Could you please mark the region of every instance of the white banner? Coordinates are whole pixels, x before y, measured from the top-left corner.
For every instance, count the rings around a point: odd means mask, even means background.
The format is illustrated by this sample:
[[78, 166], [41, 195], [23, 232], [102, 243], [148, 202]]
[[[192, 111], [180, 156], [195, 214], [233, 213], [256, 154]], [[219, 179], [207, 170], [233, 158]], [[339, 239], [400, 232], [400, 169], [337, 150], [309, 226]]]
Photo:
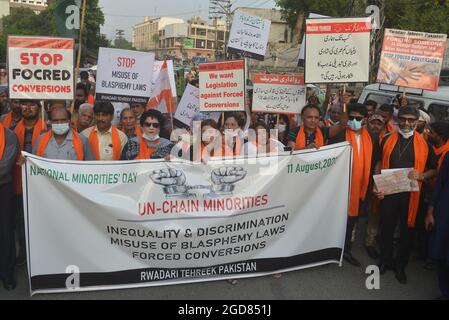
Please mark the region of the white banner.
[[96, 87], [96, 100], [105, 100], [113, 102], [138, 103], [146, 104], [151, 96], [153, 66], [155, 57], [154, 53], [150, 53], [126, 50], [106, 48], [100, 48], [99, 51]]
[[317, 151], [305, 151], [260, 159], [213, 160], [206, 165], [180, 161], [80, 162], [49, 160], [26, 154], [27, 161], [23, 168], [24, 201], [28, 259], [31, 293], [95, 290], [151, 286], [259, 276], [302, 269], [330, 263], [341, 263], [346, 228], [351, 161], [351, 147], [345, 143], [322, 148]]
[[260, 17], [236, 11], [234, 17], [230, 33], [228, 44], [228, 51], [236, 53], [241, 53], [243, 56], [263, 61], [265, 58], [266, 51], [270, 33], [271, 21]]
[[303, 75], [291, 75], [259, 74], [255, 74], [253, 80], [254, 88], [252, 110], [254, 112], [274, 113], [295, 114], [300, 114], [306, 103], [306, 88]]
[[[199, 97], [199, 90], [197, 87], [187, 84], [184, 93], [178, 106], [174, 117], [181, 122], [187, 126], [191, 126], [193, 118], [200, 114]], [[218, 121], [221, 114], [220, 112], [201, 112], [207, 119], [212, 119]]]
[[74, 39], [62, 38], [15, 36], [8, 36], [8, 43], [9, 90], [9, 98], [16, 99], [70, 100], [74, 99]]
[[[173, 61], [171, 60], [167, 60], [167, 65], [170, 82], [170, 85], [173, 97], [177, 97], [176, 89], [176, 85], [174, 73], [174, 68]], [[153, 97], [153, 92], [163, 64], [163, 61], [155, 61], [153, 67], [152, 83], [151, 90], [151, 95], [149, 96]]]
[[370, 44], [371, 26], [371, 17], [364, 18], [340, 18], [306, 19], [306, 43], [305, 48], [306, 52], [305, 63], [305, 83], [344, 83], [365, 82], [369, 81]]

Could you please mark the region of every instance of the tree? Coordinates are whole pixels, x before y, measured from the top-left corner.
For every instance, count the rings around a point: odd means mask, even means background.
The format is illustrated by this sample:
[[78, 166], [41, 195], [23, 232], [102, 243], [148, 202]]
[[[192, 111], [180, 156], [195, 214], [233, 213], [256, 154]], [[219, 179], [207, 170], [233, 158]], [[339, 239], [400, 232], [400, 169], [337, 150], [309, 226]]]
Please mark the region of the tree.
[[33, 10], [26, 8], [16, 8], [11, 10], [10, 15], [3, 18], [3, 32], [0, 36], [0, 62], [6, 61], [7, 39], [7, 35], [19, 35], [42, 36], [55, 36], [56, 34], [55, 21], [52, 12], [48, 9], [43, 11], [39, 14], [35, 14]]

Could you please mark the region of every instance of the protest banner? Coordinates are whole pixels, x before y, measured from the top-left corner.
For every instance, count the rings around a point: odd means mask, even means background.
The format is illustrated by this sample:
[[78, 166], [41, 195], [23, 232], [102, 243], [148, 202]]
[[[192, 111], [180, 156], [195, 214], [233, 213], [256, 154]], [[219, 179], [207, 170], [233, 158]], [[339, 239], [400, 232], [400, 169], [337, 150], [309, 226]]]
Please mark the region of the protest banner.
[[[170, 83], [171, 90], [172, 94], [173, 97], [177, 97], [176, 86], [175, 78], [174, 73], [174, 68], [173, 61], [171, 60], [167, 60], [167, 66]], [[159, 77], [160, 72], [164, 61], [155, 61], [153, 65], [153, 70], [152, 83], [150, 96], [153, 97], [154, 90], [156, 85], [156, 82]]]
[[[296, 270], [332, 263], [341, 263], [346, 228], [351, 164], [351, 149], [347, 142], [312, 151], [304, 151], [273, 157], [258, 158], [265, 164], [248, 164], [248, 159], [210, 160], [207, 165], [175, 160], [168, 162], [157, 160], [114, 162], [78, 162], [45, 159], [26, 153], [27, 162], [23, 167], [24, 199], [29, 276], [32, 293], [68, 292], [151, 286], [252, 277]], [[76, 284], [70, 281], [75, 276], [80, 281]], [[294, 196], [287, 190], [295, 190]]]
[[369, 82], [371, 18], [367, 18], [344, 18], [306, 19], [306, 39], [305, 83], [342, 83]]
[[218, 112], [235, 111], [245, 111], [245, 64], [243, 60], [231, 61], [199, 64], [200, 106], [200, 112], [209, 112], [214, 111]]
[[[300, 46], [299, 57], [300, 62], [301, 60], [305, 60], [305, 37], [304, 37]], [[321, 14], [310, 13], [308, 18], [310, 19], [327, 18], [330, 16], [321, 15]]]
[[12, 99], [31, 99], [54, 100], [70, 100], [74, 99], [74, 40], [66, 38], [36, 37], [8, 36], [8, 43], [9, 88], [9, 97]]
[[294, 114], [300, 114], [302, 109], [306, 103], [306, 87], [304, 83], [304, 77], [301, 75], [295, 75], [255, 74], [253, 81], [254, 88], [252, 110], [254, 112], [275, 113]]
[[153, 66], [155, 57], [154, 53], [150, 53], [126, 50], [106, 48], [100, 48], [97, 74], [96, 89], [96, 100], [104, 100], [113, 102], [140, 103], [146, 104], [151, 96]]
[[271, 23], [270, 20], [263, 19], [260, 17], [236, 11], [235, 11], [228, 44], [228, 51], [232, 53], [240, 53], [242, 57], [246, 57], [264, 61], [270, 32]]
[[446, 48], [447, 34], [434, 34], [410, 31], [390, 29], [386, 29], [384, 39], [378, 75], [377, 82], [404, 87], [434, 91], [438, 90], [440, 75]]
[[[199, 89], [196, 87], [188, 84], [181, 99], [180, 103], [179, 103], [174, 117], [181, 122], [187, 126], [191, 126], [193, 118], [200, 113], [199, 98]], [[208, 119], [212, 119], [218, 122], [221, 112], [203, 112], [202, 114]]]

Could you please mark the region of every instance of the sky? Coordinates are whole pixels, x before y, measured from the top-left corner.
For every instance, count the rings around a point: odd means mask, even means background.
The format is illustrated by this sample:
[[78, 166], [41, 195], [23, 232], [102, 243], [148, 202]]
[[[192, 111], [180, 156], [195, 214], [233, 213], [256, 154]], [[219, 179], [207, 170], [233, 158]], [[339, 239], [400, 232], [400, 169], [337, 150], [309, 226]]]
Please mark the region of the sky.
[[[131, 41], [132, 37], [132, 27], [137, 23], [143, 21], [144, 16], [165, 16], [188, 19], [194, 15], [198, 15], [205, 19], [209, 17], [209, 0], [100, 0], [98, 4], [102, 7], [105, 18], [105, 24], [100, 31], [110, 39], [115, 39], [115, 29], [120, 29], [125, 30], [125, 37]], [[274, 0], [231, 0], [233, 8], [249, 6], [249, 7], [268, 8], [272, 8], [276, 5]]]

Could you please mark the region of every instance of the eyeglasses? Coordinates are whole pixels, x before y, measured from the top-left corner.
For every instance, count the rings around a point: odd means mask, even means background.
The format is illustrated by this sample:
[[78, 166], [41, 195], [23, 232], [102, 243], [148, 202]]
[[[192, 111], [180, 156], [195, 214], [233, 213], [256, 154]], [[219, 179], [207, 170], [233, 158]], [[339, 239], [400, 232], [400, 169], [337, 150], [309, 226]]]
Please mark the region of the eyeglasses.
[[160, 128], [160, 124], [158, 123], [150, 123], [144, 122], [143, 125], [143, 127], [148, 128], [152, 127], [157, 129]]
[[359, 121], [363, 121], [364, 117], [349, 116], [349, 120], [351, 121], [355, 120]]
[[404, 123], [408, 122], [411, 123], [415, 123], [419, 120], [415, 118], [411, 118], [399, 117], [398, 119], [400, 123]]

